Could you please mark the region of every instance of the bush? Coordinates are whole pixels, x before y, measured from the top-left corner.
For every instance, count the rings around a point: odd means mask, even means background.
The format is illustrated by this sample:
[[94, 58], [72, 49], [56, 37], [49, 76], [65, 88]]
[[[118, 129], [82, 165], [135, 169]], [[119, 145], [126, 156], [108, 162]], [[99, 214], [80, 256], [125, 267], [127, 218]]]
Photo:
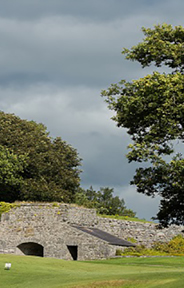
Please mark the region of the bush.
[[[184, 239], [182, 235], [178, 235], [174, 237], [167, 243], [162, 243], [160, 242], [154, 243], [153, 247], [149, 249], [147, 248], [143, 245], [138, 245], [135, 247], [131, 247], [127, 248], [123, 251], [121, 253], [122, 256], [138, 256], [136, 257], [145, 256], [167, 256], [165, 255], [172, 256], [184, 256]], [[119, 250], [118, 253], [120, 253]]]
[[157, 251], [162, 251], [170, 255], [176, 255], [174, 256], [180, 255], [184, 255], [184, 239], [182, 235], [178, 235], [174, 237], [167, 243], [155, 243], [155, 244], [153, 248]]
[[122, 250], [121, 249], [117, 249], [116, 252], [116, 256], [121, 256], [122, 254]]

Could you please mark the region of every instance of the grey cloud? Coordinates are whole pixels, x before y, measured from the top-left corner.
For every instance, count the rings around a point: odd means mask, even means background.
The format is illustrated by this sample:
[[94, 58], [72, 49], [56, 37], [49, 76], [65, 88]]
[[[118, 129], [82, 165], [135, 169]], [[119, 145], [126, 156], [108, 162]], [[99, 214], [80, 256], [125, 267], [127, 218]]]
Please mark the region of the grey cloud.
[[[159, 9], [158, 14], [160, 16], [155, 16], [155, 11], [153, 6], [151, 13], [147, 14], [145, 10], [130, 14], [123, 14], [119, 17], [114, 18], [109, 13], [109, 18], [107, 22], [102, 21], [96, 22], [94, 17], [86, 20], [77, 17], [77, 13], [72, 15], [64, 14], [52, 15], [48, 16], [46, 12], [44, 17], [36, 19], [15, 19], [0, 17], [0, 35], [1, 39], [0, 48], [0, 64], [1, 68], [0, 75], [0, 83], [6, 85], [10, 83], [19, 83], [23, 86], [25, 83], [46, 82], [54, 82], [61, 85], [93, 85], [103, 88], [113, 82], [116, 82], [123, 78], [129, 79], [133, 79], [142, 73], [139, 65], [135, 63], [128, 63], [121, 54], [122, 48], [131, 46], [138, 42], [142, 37], [141, 26], [147, 27], [162, 21]], [[168, 19], [171, 14], [167, 14]], [[63, 5], [67, 3], [64, 0]]]
[[125, 204], [126, 203], [128, 208], [132, 209], [133, 211], [137, 212], [137, 216], [141, 218], [146, 218], [147, 220], [151, 220], [152, 217], [155, 217], [159, 210], [159, 205], [161, 198], [158, 196], [154, 198], [152, 198], [142, 194], [136, 192], [136, 188], [133, 186], [117, 186], [116, 189], [116, 193], [125, 200]]
[[54, 82], [61, 85], [94, 85], [103, 87], [109, 83], [120, 80], [121, 78], [132, 77], [141, 69], [137, 64], [132, 66], [131, 73], [127, 62], [121, 54], [121, 48], [133, 45], [139, 38], [141, 34], [140, 28], [142, 23], [149, 24], [153, 21], [146, 15], [138, 15], [115, 20], [110, 20], [106, 23], [102, 22], [97, 23], [93, 21], [83, 21], [72, 16], [56, 16], [39, 19], [32, 21], [0, 18], [0, 35], [1, 39], [0, 48], [0, 64], [1, 68], [0, 75], [0, 83], [9, 83], [15, 82], [22, 84], [26, 82], [34, 83], [37, 77], [37, 81], [47, 81]]
[[[123, 183], [127, 183], [128, 175], [133, 173], [134, 168], [128, 164], [124, 155], [127, 153], [126, 148], [130, 141], [125, 131], [115, 127], [115, 123], [109, 118], [113, 115], [107, 109], [97, 90], [91, 90], [85, 87], [63, 89], [53, 86], [35, 86], [23, 91], [14, 87], [14, 89], [0, 89], [0, 95], [5, 96], [1, 103], [3, 111], [14, 113], [23, 118], [40, 122], [44, 122], [53, 137], [60, 136], [75, 147], [83, 159], [83, 167], [82, 181], [84, 184], [89, 183], [91, 184], [96, 183], [99, 185], [115, 185]], [[127, 165], [126, 169], [123, 168]]]
[[116, 127], [115, 123], [110, 119], [112, 115], [100, 95], [101, 89], [105, 89], [111, 84], [123, 79], [129, 80], [139, 78], [152, 71], [152, 67], [143, 70], [137, 63], [126, 61], [121, 53], [123, 47], [130, 47], [140, 41], [143, 36], [141, 30], [141, 26], [150, 27], [158, 23], [166, 22], [174, 25], [183, 24], [183, 1], [179, 0], [174, 1], [168, 0], [163, 1], [107, 0], [94, 1], [84, 0], [46, 0], [42, 1], [28, 0], [4, 1], [0, 0], [1, 7], [0, 14], [0, 109], [6, 112], [14, 113], [22, 118], [44, 123], [53, 137], [60, 136], [78, 150], [79, 154], [83, 159], [82, 186], [88, 188], [91, 184], [96, 190], [103, 186], [114, 187], [115, 194], [124, 198], [128, 207], [138, 212], [139, 216], [143, 218], [154, 216], [158, 208], [159, 199], [155, 200], [135, 192], [135, 188], [128, 185], [137, 166], [133, 164], [128, 164], [125, 156], [130, 139], [124, 130]]
[[[75, 1], [71, 0], [40, 0], [39, 2], [36, 0], [21, 0], [11, 1], [11, 5], [9, 0], [6, 1], [0, 0], [1, 8], [0, 15], [16, 19], [36, 19], [44, 17], [48, 15], [50, 16], [57, 15], [75, 15], [79, 18], [88, 19], [93, 19], [96, 21], [108, 21], [109, 18], [114, 19], [120, 18], [124, 15], [139, 13], [146, 9], [150, 12], [154, 7], [152, 1], [139, 0], [139, 2], [132, 0], [102, 0], [98, 1], [84, 0], [79, 0]], [[154, 5], [155, 4], [159, 5], [159, 1], [154, 1]], [[165, 4], [167, 4], [167, 1], [161, 1]]]
[[[52, 17], [33, 22], [25, 21], [10, 20], [0, 19], [0, 35], [1, 39], [0, 48], [0, 64], [2, 68], [0, 72], [0, 78], [2, 83], [3, 78], [12, 80], [11, 75], [24, 75], [31, 80], [34, 80], [33, 74], [41, 76], [38, 78], [49, 79], [64, 84], [72, 83], [74, 85], [78, 83], [87, 85], [97, 83], [107, 83], [107, 78], [121, 70], [121, 66], [117, 65], [122, 57], [120, 53], [121, 51], [122, 40], [118, 39], [118, 35], [121, 35], [125, 29], [121, 23], [110, 23], [107, 25], [92, 23], [83, 23], [70, 17]], [[16, 77], [17, 82], [20, 77]], [[108, 35], [106, 32], [108, 28]]]

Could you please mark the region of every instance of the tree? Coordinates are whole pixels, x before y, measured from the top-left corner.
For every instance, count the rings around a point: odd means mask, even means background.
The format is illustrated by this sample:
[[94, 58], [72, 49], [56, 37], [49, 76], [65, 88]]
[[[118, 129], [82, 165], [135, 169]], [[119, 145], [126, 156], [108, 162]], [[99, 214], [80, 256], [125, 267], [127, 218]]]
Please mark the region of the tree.
[[14, 197], [17, 197], [16, 192], [17, 189], [19, 189], [23, 179], [22, 175], [23, 171], [26, 166], [26, 156], [24, 155], [16, 155], [10, 150], [0, 145], [0, 185], [1, 197], [1, 201], [5, 200], [11, 203], [13, 199], [14, 201]]
[[[32, 121], [23, 120], [12, 114], [7, 114], [3, 112], [0, 112], [0, 145], [7, 150], [12, 152], [17, 158], [23, 157], [26, 162], [21, 173], [22, 180], [19, 186], [15, 187], [12, 187], [12, 196], [11, 201], [20, 200], [43, 201], [62, 201], [69, 202], [73, 201], [75, 194], [78, 189], [80, 181], [79, 175], [81, 171], [77, 168], [81, 163], [81, 159], [79, 158], [76, 150], [60, 138], [52, 139], [43, 124], [37, 124], [36, 122]], [[0, 188], [0, 201], [7, 201], [4, 197], [5, 193]]]
[[113, 196], [114, 190], [113, 188], [105, 187], [101, 187], [99, 191], [95, 191], [92, 186], [89, 189], [85, 190], [81, 188], [76, 195], [76, 197], [75, 202], [80, 205], [82, 205], [89, 208], [96, 208], [98, 213], [102, 214], [111, 215], [119, 215], [126, 216], [135, 217], [136, 213], [131, 210], [126, 208], [124, 199], [121, 199], [117, 196]]
[[123, 80], [117, 84], [113, 84], [106, 91], [102, 91], [102, 95], [105, 96], [110, 109], [114, 110], [116, 114], [113, 118], [116, 122], [118, 127], [126, 128], [132, 140], [132, 144], [129, 145], [130, 152], [127, 155], [129, 162], [135, 161], [140, 162], [147, 162], [146, 168], [141, 167], [137, 169], [134, 178], [131, 183], [137, 185], [137, 191], [153, 197], [158, 194], [162, 197], [157, 218], [162, 225], [166, 226], [170, 224], [184, 224], [184, 161], [181, 154], [175, 150], [176, 139], [179, 143], [183, 143], [184, 137], [184, 28], [180, 26], [173, 27], [164, 23], [163, 25], [157, 25], [152, 29], [141, 28], [145, 36], [142, 42], [130, 49], [125, 49], [121, 52], [125, 54], [127, 59], [139, 62], [143, 68], [154, 64], [157, 67], [167, 67], [167, 72], [160, 73], [158, 69], [151, 74], [137, 80], [130, 82]]

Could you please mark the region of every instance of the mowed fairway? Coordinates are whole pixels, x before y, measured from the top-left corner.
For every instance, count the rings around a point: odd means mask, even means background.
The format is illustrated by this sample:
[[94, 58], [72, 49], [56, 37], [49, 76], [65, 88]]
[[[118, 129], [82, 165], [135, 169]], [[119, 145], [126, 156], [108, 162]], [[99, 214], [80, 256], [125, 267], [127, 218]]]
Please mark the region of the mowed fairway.
[[[137, 287], [146, 288], [151, 287], [184, 288], [184, 257], [146, 258], [131, 258], [115, 259], [99, 261], [89, 261], [85, 262], [73, 261], [67, 261], [50, 258], [43, 258], [27, 256], [22, 256], [0, 255], [0, 287], [5, 288], [48, 288], [71, 287], [87, 287], [91, 288], [100, 287], [126, 287], [124, 288], [132, 287], [136, 288]], [[4, 270], [4, 266], [6, 262], [11, 262], [12, 266], [10, 270]]]

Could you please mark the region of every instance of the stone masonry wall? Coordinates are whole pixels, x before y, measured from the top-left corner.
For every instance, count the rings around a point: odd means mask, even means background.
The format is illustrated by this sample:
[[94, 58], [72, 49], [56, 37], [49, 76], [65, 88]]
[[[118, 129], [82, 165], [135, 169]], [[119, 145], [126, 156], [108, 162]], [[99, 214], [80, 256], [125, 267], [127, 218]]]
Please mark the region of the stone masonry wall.
[[81, 260], [106, 258], [115, 255], [115, 248], [106, 242], [72, 227], [72, 224], [77, 224], [90, 226], [94, 225], [97, 217], [95, 210], [87, 209], [82, 209], [68, 205], [62, 204], [58, 205], [52, 204], [23, 204], [19, 207], [17, 207], [2, 215], [0, 225], [0, 253], [5, 253], [22, 254], [22, 253], [18, 246], [23, 243], [36, 243], [44, 247], [44, 257], [54, 257], [68, 260], [72, 260], [71, 254], [69, 253], [68, 246], [76, 246], [78, 250], [78, 259]]
[[172, 225], [168, 228], [165, 228], [159, 229], [157, 224], [151, 223], [146, 223], [131, 221], [122, 220], [118, 220], [107, 218], [100, 218], [99, 216], [97, 227], [125, 240], [128, 240], [129, 238], [133, 238], [135, 239], [137, 244], [142, 244], [146, 246], [146, 247], [150, 247], [154, 242], [167, 242], [177, 235], [180, 234], [184, 235], [183, 230], [184, 232], [184, 227], [182, 226]]
[[90, 227], [95, 227], [126, 240], [133, 238], [137, 241], [137, 244], [143, 244], [149, 247], [153, 242], [157, 241], [168, 242], [174, 235], [183, 234], [184, 226], [171, 226], [166, 229], [159, 229], [156, 224], [111, 219], [98, 217], [95, 210], [72, 206], [67, 204], [30, 204], [26, 203], [17, 207], [2, 215], [0, 223], [0, 253], [7, 253], [22, 254], [18, 246], [22, 243], [38, 243], [44, 247], [44, 257], [54, 257], [68, 260], [72, 258], [67, 248], [69, 246], [78, 246], [78, 260], [107, 258], [115, 255], [116, 246], [110, 245], [106, 242], [100, 239], [83, 232], [72, 226], [74, 224]]

